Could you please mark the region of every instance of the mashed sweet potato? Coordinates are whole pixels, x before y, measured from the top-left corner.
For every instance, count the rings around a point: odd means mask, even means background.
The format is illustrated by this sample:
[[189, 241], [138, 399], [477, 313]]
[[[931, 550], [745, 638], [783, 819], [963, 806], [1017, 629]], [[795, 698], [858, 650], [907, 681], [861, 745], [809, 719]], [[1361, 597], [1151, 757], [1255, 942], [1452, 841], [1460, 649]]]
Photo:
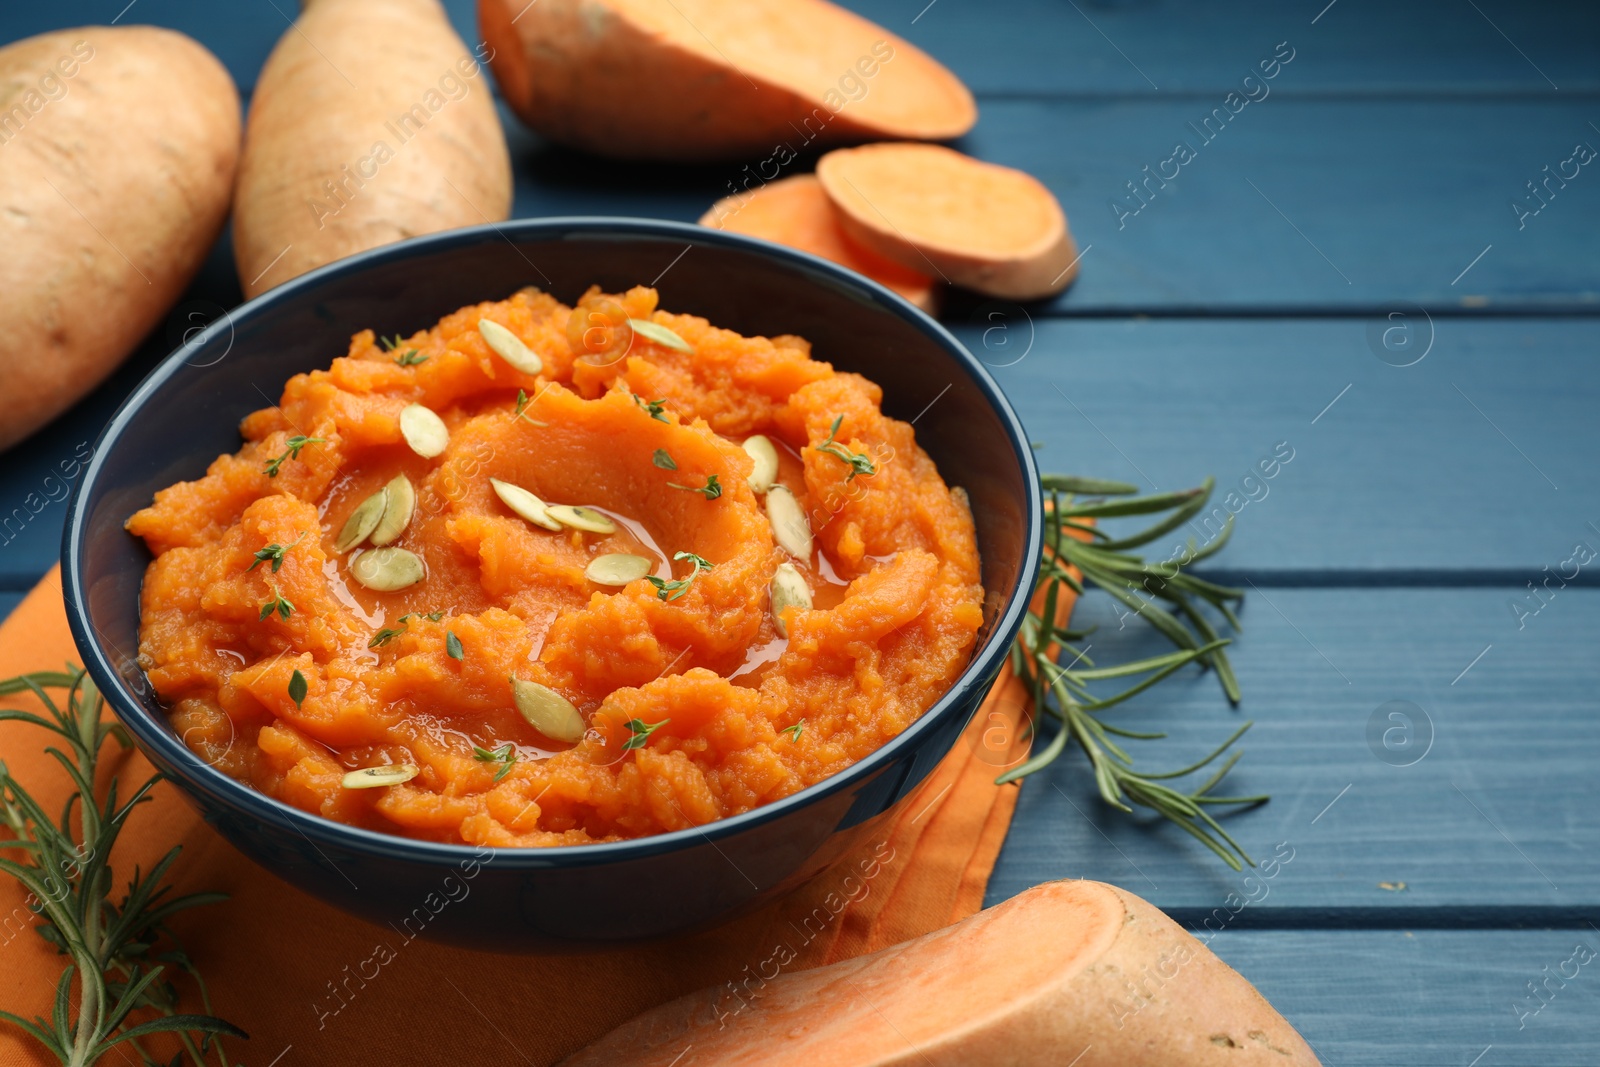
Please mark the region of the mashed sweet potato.
[[[190, 749], [227, 773], [294, 806], [346, 823], [419, 838], [500, 846], [544, 846], [618, 840], [698, 825], [771, 802], [846, 768], [897, 735], [933, 704], [967, 665], [982, 618], [978, 552], [965, 494], [947, 487], [906, 424], [882, 415], [877, 385], [813, 359], [804, 339], [743, 337], [696, 318], [657, 312], [655, 291], [638, 287], [624, 294], [587, 293], [573, 309], [534, 289], [458, 311], [421, 334], [380, 343], [369, 330], [352, 338], [347, 356], [287, 382], [280, 404], [244, 418], [242, 450], [216, 459], [203, 478], [167, 488], [126, 523], [155, 553], [143, 585], [140, 662]], [[777, 446], [777, 484], [795, 494], [816, 539], [808, 558], [794, 558], [775, 539], [766, 496], [744, 439], [760, 433]], [[508, 506], [492, 479], [533, 493], [539, 506], [584, 505], [587, 524], [536, 523]], [[441, 453], [425, 459], [400, 414], [412, 404], [437, 413], [449, 435]], [[539, 691], [577, 725], [568, 741], [541, 731], [514, 688]], [[336, 550], [362, 523], [351, 514], [386, 504], [385, 518], [409, 519], [382, 549], [366, 538]], [[420, 579], [391, 590], [364, 584], [385, 554], [415, 557]], [[646, 576], [600, 586], [585, 571], [599, 555], [630, 556]], [[786, 561], [805, 579], [804, 600], [773, 617], [773, 576]], [[543, 364], [534, 375], [489, 342], [503, 336], [484, 320], [506, 327]], [[383, 493], [402, 476], [414, 489], [413, 508]], [[350, 772], [377, 766], [389, 777], [350, 780]]]

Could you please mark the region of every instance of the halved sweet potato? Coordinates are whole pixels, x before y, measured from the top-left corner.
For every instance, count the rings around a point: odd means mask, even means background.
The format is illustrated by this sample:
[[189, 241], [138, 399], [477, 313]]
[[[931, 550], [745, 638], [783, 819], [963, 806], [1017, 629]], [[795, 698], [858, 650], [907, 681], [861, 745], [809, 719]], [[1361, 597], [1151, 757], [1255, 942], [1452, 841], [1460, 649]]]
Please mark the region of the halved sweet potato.
[[802, 173], [720, 199], [699, 220], [702, 225], [762, 238], [815, 254], [878, 281], [929, 313], [937, 312], [938, 296], [935, 280], [929, 275], [912, 270], [850, 241], [841, 228], [837, 213], [814, 175]]
[[730, 983], [694, 993], [637, 1016], [564, 1062], [564, 1067], [667, 1067], [674, 1064], [779, 1067], [1117, 1067], [1312, 1067], [1318, 1062], [1308, 1045], [1247, 981], [1152, 905], [1116, 887], [1087, 881], [1058, 881], [1039, 886], [943, 930], [862, 957], [765, 981], [758, 988]]
[[790, 155], [802, 147], [877, 139], [946, 139], [964, 134], [976, 121], [976, 107], [968, 89], [935, 59], [880, 27], [824, 0], [539, 0], [479, 0], [480, 26], [493, 52], [490, 63], [508, 104], [526, 124], [553, 140], [616, 158], [687, 160], [750, 156], [786, 146]]
[[942, 146], [907, 143], [888, 143], [831, 151], [818, 162], [817, 177], [840, 214], [841, 225], [852, 239], [910, 268], [933, 271], [951, 283], [1002, 298], [1026, 301], [1059, 293], [1075, 278], [1078, 255], [1059, 202], [1043, 184], [1021, 171], [977, 160]]

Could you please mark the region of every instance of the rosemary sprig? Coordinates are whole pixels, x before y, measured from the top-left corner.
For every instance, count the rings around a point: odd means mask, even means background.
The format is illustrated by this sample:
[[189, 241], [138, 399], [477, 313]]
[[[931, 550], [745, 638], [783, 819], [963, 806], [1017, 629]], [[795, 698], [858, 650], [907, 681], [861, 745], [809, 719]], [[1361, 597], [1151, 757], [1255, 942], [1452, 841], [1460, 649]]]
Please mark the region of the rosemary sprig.
[[[217, 1035], [246, 1036], [240, 1029], [212, 1015], [208, 988], [167, 924], [172, 914], [226, 898], [218, 893], [199, 893], [169, 898], [170, 886], [160, 885], [182, 850], [176, 845], [146, 873], [136, 869], [119, 904], [113, 901], [112, 849], [132, 810], [147, 799], [160, 774], [147, 781], [120, 803], [117, 778], [113, 774], [101, 799], [94, 794], [100, 753], [108, 736], [125, 749], [132, 743], [120, 725], [100, 721], [104, 701], [84, 671], [70, 664], [65, 673], [41, 672], [0, 681], [0, 695], [33, 692], [48, 714], [0, 708], [0, 719], [25, 722], [56, 734], [66, 745], [44, 750], [64, 768], [75, 787], [57, 823], [0, 763], [0, 818], [12, 834], [0, 847], [25, 853], [22, 861], [0, 857], [0, 869], [28, 891], [30, 909], [41, 921], [37, 931], [69, 959], [58, 982], [52, 1017], [28, 1019], [0, 1010], [0, 1018], [28, 1032], [65, 1066], [88, 1067], [124, 1041], [133, 1045], [144, 1064], [156, 1062], [139, 1041], [156, 1033], [173, 1033], [183, 1049], [173, 1063], [230, 1063]], [[179, 1013], [177, 988], [164, 976], [170, 966], [195, 979], [207, 1014]], [[48, 689], [65, 690], [64, 708], [48, 695]], [[135, 1024], [133, 1015], [153, 1011], [156, 1017]]]
[[[1232, 607], [1242, 601], [1244, 591], [1221, 586], [1187, 573], [1186, 568], [1220, 550], [1232, 534], [1231, 515], [1214, 541], [1199, 547], [1192, 538], [1167, 561], [1152, 563], [1128, 551], [1161, 538], [1190, 522], [1208, 502], [1214, 482], [1179, 492], [1134, 497], [1137, 487], [1116, 482], [1047, 474], [1042, 480], [1048, 494], [1043, 562], [1035, 593], [1042, 591], [1041, 610], [1028, 613], [1011, 652], [1014, 669], [1031, 687], [1037, 716], [1055, 719], [1060, 725], [1042, 749], [997, 780], [1002, 783], [1019, 780], [1052, 764], [1072, 740], [1089, 759], [1103, 801], [1130, 814], [1135, 804], [1152, 809], [1200, 840], [1234, 869], [1255, 862], [1206, 809], [1211, 806], [1255, 805], [1267, 801], [1267, 796], [1218, 797], [1211, 794], [1242, 755], [1233, 751], [1201, 786], [1185, 792], [1163, 783], [1201, 771], [1223, 757], [1252, 725], [1246, 722], [1207, 756], [1193, 765], [1165, 773], [1141, 772], [1115, 738], [1161, 739], [1165, 733], [1135, 732], [1104, 721], [1099, 714], [1139, 694], [1190, 663], [1214, 669], [1231, 705], [1240, 699], [1238, 685], [1215, 625], [1201, 612], [1199, 601], [1211, 606], [1234, 631], [1241, 628]], [[1175, 652], [1100, 668], [1075, 644], [1087, 635], [1056, 624], [1063, 588], [1082, 594], [1086, 585], [1103, 590], [1178, 646]], [[1085, 519], [1165, 514], [1163, 518], [1133, 536], [1115, 538]], [[1114, 696], [1098, 697], [1089, 688], [1091, 681], [1145, 676]]]

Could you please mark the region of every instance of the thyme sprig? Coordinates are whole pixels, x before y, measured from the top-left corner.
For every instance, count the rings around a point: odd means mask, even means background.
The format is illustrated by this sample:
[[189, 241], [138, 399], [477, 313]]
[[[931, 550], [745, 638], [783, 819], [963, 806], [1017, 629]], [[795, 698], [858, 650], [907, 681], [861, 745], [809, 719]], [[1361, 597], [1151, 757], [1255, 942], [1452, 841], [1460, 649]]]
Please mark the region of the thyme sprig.
[[[1115, 738], [1145, 740], [1165, 738], [1165, 733], [1132, 731], [1106, 722], [1099, 714], [1130, 699], [1191, 663], [1215, 670], [1227, 700], [1236, 705], [1241, 693], [1224, 648], [1230, 643], [1200, 609], [1200, 601], [1211, 606], [1234, 631], [1241, 628], [1232, 607], [1242, 602], [1244, 591], [1215, 584], [1185, 571], [1187, 567], [1221, 550], [1233, 532], [1231, 515], [1211, 543], [1199, 547], [1193, 538], [1164, 562], [1149, 562], [1130, 551], [1180, 529], [1202, 511], [1214, 487], [1211, 479], [1192, 490], [1141, 496], [1131, 484], [1048, 474], [1042, 480], [1048, 496], [1042, 567], [1035, 593], [1042, 592], [1040, 611], [1028, 613], [1011, 651], [1014, 670], [1030, 685], [1037, 714], [1060, 724], [1043, 748], [997, 780], [1002, 783], [1019, 780], [1052, 764], [1072, 740], [1088, 757], [1103, 801], [1129, 814], [1135, 805], [1152, 809], [1201, 841], [1235, 870], [1255, 862], [1206, 809], [1213, 806], [1257, 805], [1268, 797], [1212, 795], [1243, 753], [1233, 751], [1201, 785], [1186, 792], [1163, 783], [1201, 771], [1225, 756], [1252, 724], [1246, 722], [1206, 757], [1189, 766], [1163, 773], [1141, 772]], [[1056, 623], [1063, 589], [1082, 594], [1087, 586], [1103, 590], [1177, 646], [1176, 652], [1098, 668], [1078, 644], [1089, 632], [1072, 631]], [[1115, 538], [1087, 520], [1165, 514], [1160, 520], [1132, 536]], [[1117, 694], [1100, 698], [1089, 683], [1142, 675], [1141, 679]]]
[[[66, 745], [44, 750], [64, 768], [75, 787], [56, 822], [0, 763], [0, 819], [12, 833], [0, 848], [25, 853], [21, 860], [0, 857], [0, 870], [20, 883], [40, 924], [34, 929], [70, 960], [61, 972], [51, 1018], [26, 1018], [0, 1010], [0, 1018], [28, 1032], [65, 1066], [88, 1067], [124, 1041], [133, 1045], [143, 1063], [156, 1063], [140, 1040], [160, 1032], [174, 1035], [183, 1049], [172, 1063], [230, 1063], [217, 1036], [247, 1037], [240, 1029], [212, 1015], [208, 987], [166, 922], [185, 909], [226, 899], [215, 892], [169, 897], [171, 886], [161, 884], [182, 850], [174, 846], [147, 873], [136, 869], [120, 902], [113, 902], [112, 848], [132, 811], [147, 799], [161, 775], [150, 778], [125, 801], [119, 800], [118, 778], [113, 774], [101, 798], [95, 792], [100, 753], [108, 737], [126, 749], [132, 743], [120, 724], [101, 722], [103, 699], [83, 670], [70, 664], [66, 672], [39, 672], [0, 681], [0, 696], [31, 691], [47, 714], [0, 708], [0, 720], [22, 721], [56, 734]], [[196, 982], [206, 1014], [179, 1013], [177, 989], [166, 975], [175, 970], [185, 972]], [[65, 707], [45, 691], [65, 690]], [[152, 1012], [155, 1017], [134, 1023], [133, 1016]]]
[[271, 572], [275, 574], [281, 570], [286, 554], [303, 540], [306, 535], [306, 531], [302, 531], [294, 541], [286, 545], [278, 543], [271, 543], [253, 553], [255, 561], [246, 569], [246, 573], [253, 571], [263, 563], [270, 563]]
[[281, 454], [267, 461], [264, 466], [265, 473], [271, 478], [275, 478], [279, 474], [282, 464], [290, 459], [298, 459], [302, 449], [311, 444], [320, 443], [325, 443], [325, 439], [318, 437], [309, 437], [301, 434], [297, 434], [287, 438], [285, 442], [286, 450]]
[[841, 460], [851, 468], [846, 480], [850, 481], [859, 475], [870, 476], [876, 474], [876, 466], [867, 455], [850, 451], [834, 441], [842, 423], [843, 414], [834, 418], [831, 425], [829, 435], [822, 444], [815, 446], [816, 450], [833, 456]]
[[655, 587], [658, 598], [662, 600], [675, 600], [683, 596], [700, 573], [714, 569], [713, 563], [691, 552], [680, 551], [673, 556], [674, 561], [691, 561], [693, 568], [690, 573], [682, 579], [668, 581], [655, 576], [647, 575], [645, 580]]
[[667, 483], [669, 487], [681, 490], [700, 493], [708, 500], [714, 500], [720, 497], [723, 491], [717, 474], [709, 474], [705, 486], [696, 486], [673, 483]]

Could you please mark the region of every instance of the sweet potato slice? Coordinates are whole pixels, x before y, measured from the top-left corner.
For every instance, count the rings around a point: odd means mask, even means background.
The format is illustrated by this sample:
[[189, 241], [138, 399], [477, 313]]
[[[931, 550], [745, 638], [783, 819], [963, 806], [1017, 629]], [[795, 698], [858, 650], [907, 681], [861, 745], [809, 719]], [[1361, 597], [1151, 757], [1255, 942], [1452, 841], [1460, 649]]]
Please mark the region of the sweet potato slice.
[[307, 0], [299, 19], [278, 42], [261, 73], [248, 118], [236, 197], [234, 232], [236, 262], [245, 294], [251, 297], [314, 268], [355, 253], [417, 235], [507, 218], [512, 200], [509, 156], [487, 79], [450, 24], [438, 0]]
[[760, 983], [730, 984], [694, 993], [637, 1016], [564, 1062], [563, 1067], [667, 1067], [672, 1064], [779, 1067], [1086, 1067], [1314, 1067], [1318, 1062], [1306, 1043], [1248, 982], [1157, 909], [1123, 890], [1086, 880], [1046, 883], [946, 929], [862, 957]]
[[528, 125], [553, 140], [616, 158], [681, 160], [750, 157], [786, 145], [790, 157], [804, 147], [882, 139], [946, 139], [966, 133], [976, 121], [976, 107], [968, 89], [935, 59], [880, 27], [824, 0], [540, 0], [479, 0], [480, 26], [493, 52], [490, 63], [510, 107]]
[[840, 226], [837, 213], [814, 175], [800, 174], [766, 184], [747, 192], [731, 195], [720, 200], [699, 219], [701, 225], [763, 238], [820, 256], [881, 283], [925, 311], [935, 314], [939, 300], [933, 277], [905, 267], [850, 241]]
[[892, 142], [830, 152], [818, 162], [817, 177], [839, 211], [842, 227], [852, 239], [912, 269], [931, 270], [952, 283], [997, 297], [1025, 300], [1053, 295], [1067, 286], [1076, 274], [1077, 252], [1060, 205], [1050, 191], [1033, 177], [1011, 168], [983, 162], [941, 146]]

